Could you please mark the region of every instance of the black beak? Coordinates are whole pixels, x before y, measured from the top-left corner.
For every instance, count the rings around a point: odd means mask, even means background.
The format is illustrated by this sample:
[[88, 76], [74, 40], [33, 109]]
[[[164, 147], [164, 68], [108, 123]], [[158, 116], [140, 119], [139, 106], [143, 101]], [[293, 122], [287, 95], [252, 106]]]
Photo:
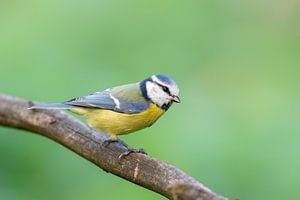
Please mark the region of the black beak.
[[181, 102], [180, 98], [178, 96], [174, 96], [173, 99], [174, 102], [179, 103]]

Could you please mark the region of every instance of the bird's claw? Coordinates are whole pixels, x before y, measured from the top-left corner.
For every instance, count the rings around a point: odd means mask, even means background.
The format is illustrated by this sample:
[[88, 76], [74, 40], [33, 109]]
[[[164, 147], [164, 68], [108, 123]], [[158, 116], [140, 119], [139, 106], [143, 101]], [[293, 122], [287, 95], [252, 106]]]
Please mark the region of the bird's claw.
[[124, 141], [117, 139], [119, 138], [110, 138], [106, 140], [103, 142], [104, 147], [105, 146], [106, 147], [110, 145], [112, 143], [119, 143], [123, 145], [124, 147], [128, 148], [128, 145], [123, 142]]
[[119, 163], [121, 163], [122, 159], [132, 153], [141, 153], [147, 155], [146, 151], [143, 148], [139, 149], [130, 148], [127, 144], [117, 138], [110, 138], [106, 140], [103, 143], [104, 146], [106, 147], [110, 145], [112, 143], [119, 143], [123, 145], [126, 149], [126, 151], [120, 154], [118, 158]]
[[118, 158], [118, 159], [120, 163], [122, 159], [132, 153], [141, 153], [147, 155], [147, 153], [143, 148], [139, 149], [127, 148], [127, 150], [121, 154], [120, 155]]

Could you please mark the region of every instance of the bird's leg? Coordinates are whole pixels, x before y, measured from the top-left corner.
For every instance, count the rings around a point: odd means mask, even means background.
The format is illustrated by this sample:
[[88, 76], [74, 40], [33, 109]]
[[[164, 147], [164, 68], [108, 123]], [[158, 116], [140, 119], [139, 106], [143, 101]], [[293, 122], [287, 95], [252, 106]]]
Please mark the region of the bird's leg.
[[111, 135], [109, 139], [105, 140], [103, 143], [104, 146], [106, 147], [112, 143], [118, 142], [119, 143], [123, 145], [127, 150], [124, 152], [120, 154], [118, 158], [118, 159], [120, 163], [122, 159], [132, 153], [138, 153], [147, 154], [145, 150], [143, 148], [139, 149], [130, 148], [126, 143], [119, 139], [114, 135]]

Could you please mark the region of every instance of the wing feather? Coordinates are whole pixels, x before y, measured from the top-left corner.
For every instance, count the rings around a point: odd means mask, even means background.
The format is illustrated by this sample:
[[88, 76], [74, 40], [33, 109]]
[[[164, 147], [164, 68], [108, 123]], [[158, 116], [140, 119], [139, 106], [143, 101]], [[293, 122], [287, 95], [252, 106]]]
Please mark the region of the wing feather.
[[112, 109], [116, 106], [113, 100], [108, 93], [109, 92], [102, 91], [104, 92], [97, 92], [93, 94], [76, 98], [70, 100], [63, 103], [70, 105], [83, 107], [92, 108], [97, 108]]
[[[144, 111], [149, 107], [149, 103], [145, 100], [142, 98], [136, 98], [136, 101], [132, 98], [124, 97], [123, 93], [129, 93], [133, 89], [140, 89], [138, 88], [134, 88], [124, 87], [120, 86], [122, 87], [117, 88], [108, 89], [101, 92], [96, 92], [90, 95], [80, 97], [72, 99], [68, 101], [64, 102], [64, 104], [81, 107], [92, 108], [96, 108], [107, 109], [122, 113], [126, 113], [130, 114], [143, 112]], [[113, 93], [112, 90], [116, 90]]]

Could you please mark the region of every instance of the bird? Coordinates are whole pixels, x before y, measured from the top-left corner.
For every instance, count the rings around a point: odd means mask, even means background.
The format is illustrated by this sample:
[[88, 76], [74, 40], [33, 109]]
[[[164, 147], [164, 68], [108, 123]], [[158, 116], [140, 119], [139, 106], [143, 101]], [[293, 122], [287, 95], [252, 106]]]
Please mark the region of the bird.
[[[85, 117], [88, 124], [92, 127], [107, 134], [110, 138], [104, 142], [109, 143], [118, 141], [118, 136], [128, 134], [150, 126], [156, 122], [170, 107], [174, 103], [180, 103], [179, 91], [179, 87], [174, 79], [166, 75], [158, 74], [160, 75], [153, 75], [139, 82], [135, 83], [127, 84], [106, 89], [102, 91], [98, 91], [86, 96], [82, 96], [60, 103], [36, 104], [28, 109], [58, 109], [67, 110]], [[125, 154], [128, 154], [132, 152], [144, 152], [133, 149], [129, 149]]]

